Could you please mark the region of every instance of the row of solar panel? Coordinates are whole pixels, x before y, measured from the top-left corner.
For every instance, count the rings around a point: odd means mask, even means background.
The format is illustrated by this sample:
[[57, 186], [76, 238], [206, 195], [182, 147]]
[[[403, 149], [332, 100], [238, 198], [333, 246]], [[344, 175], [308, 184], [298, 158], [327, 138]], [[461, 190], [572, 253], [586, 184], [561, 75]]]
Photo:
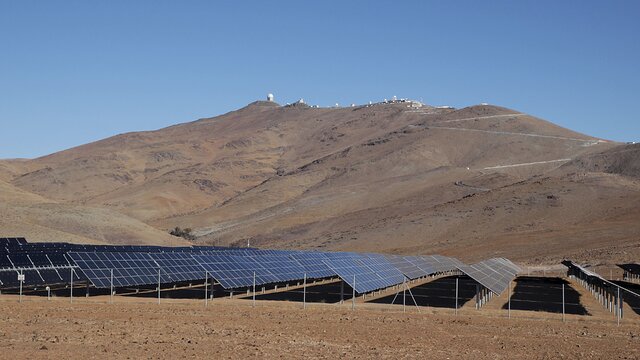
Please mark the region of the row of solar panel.
[[406, 278], [414, 279], [432, 274], [456, 269], [457, 260], [445, 257], [391, 256], [376, 254], [336, 253], [246, 249], [241, 251], [233, 250], [217, 249], [198, 253], [122, 253], [110, 252], [104, 253], [70, 252], [69, 256], [82, 270], [96, 287], [106, 288], [112, 285], [116, 287], [175, 282], [203, 280], [207, 276], [216, 279], [223, 287], [228, 289], [302, 280], [305, 276], [310, 279], [317, 279], [338, 276], [359, 293], [368, 292], [402, 283]]
[[[63, 266], [77, 265], [95, 287], [99, 288], [133, 286], [162, 283], [203, 280], [206, 273], [227, 289], [299, 280], [305, 277], [315, 279], [338, 276], [360, 294], [402, 283], [406, 279], [415, 279], [436, 273], [459, 269], [494, 292], [501, 293], [519, 269], [506, 259], [491, 259], [468, 267], [456, 259], [437, 255], [427, 256], [408, 256], [352, 253], [348, 252], [312, 252], [285, 250], [267, 250], [246, 248], [196, 247], [170, 248], [155, 246], [100, 246], [59, 243], [21, 243], [19, 252], [14, 251], [0, 259], [0, 268]], [[68, 251], [71, 261], [67, 260], [62, 251]]]

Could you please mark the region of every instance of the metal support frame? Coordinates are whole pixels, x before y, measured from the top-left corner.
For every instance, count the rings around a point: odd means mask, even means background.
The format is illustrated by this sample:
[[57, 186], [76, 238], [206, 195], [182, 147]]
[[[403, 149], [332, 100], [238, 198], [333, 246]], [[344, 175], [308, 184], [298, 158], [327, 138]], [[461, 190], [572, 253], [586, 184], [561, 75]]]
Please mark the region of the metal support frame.
[[73, 303], [73, 268], [70, 268], [70, 303]]
[[114, 293], [113, 286], [113, 269], [110, 269], [110, 302], [112, 305], [113, 301], [113, 294]]
[[403, 312], [406, 312], [406, 289], [407, 287], [406, 282], [406, 278], [404, 278], [403, 281]]
[[620, 292], [620, 288], [618, 286], [617, 291], [617, 297], [618, 307], [617, 322], [617, 326], [620, 326], [620, 322], [622, 315], [622, 301]]
[[407, 286], [406, 288], [410, 295], [413, 300], [414, 304], [415, 305], [418, 312], [419, 313], [420, 313], [420, 309], [414, 296], [411, 291], [410, 287]]
[[511, 280], [508, 285], [508, 318], [511, 318]]
[[355, 306], [356, 292], [355, 288], [356, 282], [356, 276], [354, 273], [353, 281], [352, 298], [352, 310], [355, 310]]
[[19, 283], [19, 302], [22, 303], [22, 294], [24, 278], [24, 275], [22, 270], [20, 270]]
[[205, 307], [209, 306], [208, 305], [208, 271], [205, 271], [205, 292], [204, 296], [205, 300]]
[[459, 314], [458, 313], [458, 306], [459, 288], [459, 279], [460, 278], [456, 277], [456, 281], [455, 296], [455, 315]]
[[304, 273], [303, 288], [303, 309], [306, 309], [306, 291], [307, 279], [307, 275], [308, 274]]
[[563, 282], [562, 287], [562, 321], [565, 322], [565, 286]]

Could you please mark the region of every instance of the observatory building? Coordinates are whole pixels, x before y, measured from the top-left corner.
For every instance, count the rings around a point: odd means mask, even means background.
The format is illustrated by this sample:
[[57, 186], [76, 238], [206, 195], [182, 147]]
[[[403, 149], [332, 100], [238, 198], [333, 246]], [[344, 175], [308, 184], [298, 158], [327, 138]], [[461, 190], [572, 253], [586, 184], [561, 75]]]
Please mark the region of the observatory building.
[[274, 95], [272, 93], [268, 93], [270, 94], [267, 94], [267, 101], [272, 102], [274, 101]]

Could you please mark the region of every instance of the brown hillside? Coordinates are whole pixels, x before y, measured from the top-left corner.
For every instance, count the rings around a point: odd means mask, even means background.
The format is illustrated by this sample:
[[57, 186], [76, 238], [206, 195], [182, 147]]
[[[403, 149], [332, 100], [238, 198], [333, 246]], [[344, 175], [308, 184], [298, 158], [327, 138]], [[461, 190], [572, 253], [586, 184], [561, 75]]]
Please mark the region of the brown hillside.
[[[99, 215], [112, 218], [111, 225], [139, 220], [161, 230], [138, 230], [149, 239], [175, 226], [196, 228], [198, 242], [216, 244], [243, 244], [248, 240], [261, 246], [372, 250], [405, 253], [438, 252], [472, 259], [501, 254], [523, 260], [548, 261], [593, 250], [608, 259], [624, 257], [626, 246], [637, 241], [637, 180], [629, 177], [637, 173], [637, 148], [625, 147], [565, 129], [543, 120], [502, 107], [482, 105], [461, 109], [411, 108], [404, 103], [333, 109], [296, 106], [280, 107], [273, 103], [257, 102], [234, 112], [153, 131], [124, 134], [29, 161], [0, 162], [0, 173], [9, 187], [69, 208], [109, 209]], [[123, 237], [118, 229], [105, 227], [93, 233], [87, 228], [81, 235], [95, 240], [110, 242]], [[46, 207], [29, 208], [22, 213], [50, 214]], [[63, 212], [61, 218], [74, 218]]]

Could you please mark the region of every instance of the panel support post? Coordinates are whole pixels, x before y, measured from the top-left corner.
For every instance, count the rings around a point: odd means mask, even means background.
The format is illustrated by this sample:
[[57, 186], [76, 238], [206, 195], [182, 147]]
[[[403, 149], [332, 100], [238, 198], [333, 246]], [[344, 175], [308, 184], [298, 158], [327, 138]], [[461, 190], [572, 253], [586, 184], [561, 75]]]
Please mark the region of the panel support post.
[[355, 288], [356, 284], [356, 276], [354, 273], [353, 281], [352, 298], [352, 310], [355, 310], [355, 304], [356, 292]]
[[620, 326], [620, 320], [622, 316], [622, 300], [620, 294], [620, 287], [617, 287], [617, 301], [618, 305], [617, 318], [617, 325]]
[[23, 279], [24, 273], [23, 275], [23, 270], [20, 270], [19, 283], [19, 303], [23, 302], [22, 301], [22, 295], [23, 283]]
[[160, 290], [161, 284], [161, 271], [159, 267], [158, 272], [158, 304], [160, 304], [160, 298], [161, 294]]
[[403, 279], [403, 313], [407, 312], [406, 311], [406, 290], [407, 288], [406, 279], [407, 278]]
[[73, 303], [73, 268], [70, 268], [70, 303]]
[[254, 270], [253, 275], [253, 286], [252, 303], [252, 307], [255, 307], [256, 293], [256, 274]]
[[340, 302], [341, 304], [344, 303], [344, 282], [341, 278], [340, 289]]
[[113, 269], [110, 269], [110, 304], [114, 303], [113, 302]]
[[306, 309], [306, 290], [307, 278], [307, 274], [305, 273], [304, 272], [303, 290], [303, 309]]
[[205, 271], [205, 307], [209, 306], [208, 305], [208, 271]]
[[510, 280], [508, 287], [508, 318], [511, 318], [511, 282]]
[[565, 322], [565, 286], [563, 282], [562, 287], [562, 321]]
[[459, 289], [458, 291], [459, 285], [459, 279], [460, 278], [456, 277], [456, 281], [455, 296], [455, 315], [459, 314], [458, 313], [458, 303]]

